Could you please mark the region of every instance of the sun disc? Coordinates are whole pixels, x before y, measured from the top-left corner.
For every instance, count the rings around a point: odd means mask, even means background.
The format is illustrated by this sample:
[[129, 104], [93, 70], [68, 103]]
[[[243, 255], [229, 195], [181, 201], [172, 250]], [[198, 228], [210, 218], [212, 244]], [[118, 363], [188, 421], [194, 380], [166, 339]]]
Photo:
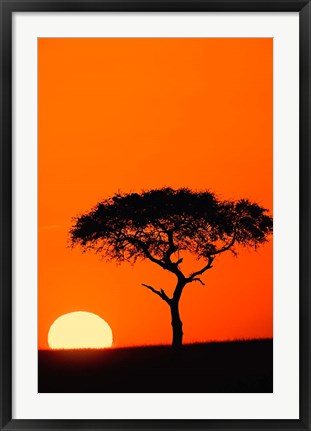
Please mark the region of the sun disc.
[[56, 319], [51, 326], [48, 335], [48, 343], [51, 349], [78, 349], [93, 348], [97, 349], [111, 347], [113, 340], [112, 332], [111, 328], [107, 322], [99, 316], [93, 313], [82, 311], [78, 311], [65, 314]]

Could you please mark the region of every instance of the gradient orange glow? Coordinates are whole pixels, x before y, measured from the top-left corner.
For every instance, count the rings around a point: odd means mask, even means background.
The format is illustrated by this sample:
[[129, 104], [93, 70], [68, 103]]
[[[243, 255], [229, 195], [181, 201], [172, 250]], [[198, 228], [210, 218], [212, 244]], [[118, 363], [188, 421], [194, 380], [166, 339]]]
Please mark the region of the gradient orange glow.
[[[68, 234], [73, 217], [90, 210], [97, 202], [119, 191], [128, 192], [167, 186], [176, 188], [185, 186], [197, 190], [209, 189], [220, 197], [229, 199], [250, 198], [272, 211], [272, 125], [273, 39], [42, 39], [38, 40], [39, 84], [39, 348], [48, 348], [48, 332], [53, 322], [61, 315], [79, 310], [94, 313], [108, 321], [113, 331], [115, 347], [149, 344], [166, 344], [171, 342], [170, 312], [166, 304], [140, 284], [144, 283], [164, 287], [170, 294], [175, 282], [172, 276], [149, 262], [138, 263], [134, 266], [106, 263], [97, 256], [68, 248]], [[257, 251], [241, 249], [238, 258], [227, 252], [215, 260], [214, 267], [203, 276], [206, 287], [196, 283], [187, 286], [181, 300], [181, 314], [184, 326], [184, 342], [243, 338], [272, 337], [273, 325], [272, 240]], [[186, 271], [195, 270], [201, 263], [189, 258], [184, 267]]]

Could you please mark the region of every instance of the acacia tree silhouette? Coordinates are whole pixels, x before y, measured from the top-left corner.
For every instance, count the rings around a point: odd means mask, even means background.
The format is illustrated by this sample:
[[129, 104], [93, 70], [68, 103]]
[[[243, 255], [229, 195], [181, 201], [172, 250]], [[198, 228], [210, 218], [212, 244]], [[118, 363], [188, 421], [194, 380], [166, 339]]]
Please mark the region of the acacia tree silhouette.
[[[162, 287], [158, 290], [150, 285], [143, 283], [145, 287], [161, 298], [170, 307], [173, 336], [172, 345], [179, 348], [182, 344], [183, 333], [179, 310], [179, 304], [182, 293], [187, 284], [198, 282], [204, 285], [201, 276], [210, 269], [216, 256], [227, 251], [237, 254], [236, 246], [256, 247], [267, 241], [273, 225], [271, 216], [266, 215], [266, 209], [245, 199], [234, 201], [220, 201], [211, 191], [195, 192], [185, 188], [175, 190], [171, 188], [163, 188], [141, 192], [143, 193], [117, 194], [101, 202], [91, 211], [74, 219], [74, 224], [70, 231], [71, 244], [81, 246], [83, 251], [92, 250], [110, 260], [135, 263], [139, 259], [147, 259], [176, 276], [176, 284], [172, 297], [168, 296]], [[184, 258], [180, 255], [188, 251], [204, 262], [200, 268], [186, 276], [181, 267]]]

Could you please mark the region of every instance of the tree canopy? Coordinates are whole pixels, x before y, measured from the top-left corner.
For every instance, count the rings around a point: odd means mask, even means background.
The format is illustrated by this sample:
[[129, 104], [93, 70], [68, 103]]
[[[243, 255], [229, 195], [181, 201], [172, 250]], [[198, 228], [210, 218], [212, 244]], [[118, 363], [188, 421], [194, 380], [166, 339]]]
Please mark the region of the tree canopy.
[[72, 244], [79, 245], [85, 250], [91, 249], [101, 254], [108, 260], [112, 259], [119, 262], [128, 261], [133, 263], [138, 259], [149, 259], [162, 266], [169, 264], [172, 255], [176, 252], [188, 251], [198, 258], [210, 258], [229, 249], [236, 254], [236, 246], [255, 247], [265, 242], [272, 231], [272, 218], [268, 215], [266, 209], [245, 199], [235, 201], [221, 200], [209, 191], [197, 192], [184, 188], [175, 190], [170, 187], [145, 191], [141, 193], [117, 194], [99, 203], [88, 213], [75, 218], [75, 223], [70, 232]]

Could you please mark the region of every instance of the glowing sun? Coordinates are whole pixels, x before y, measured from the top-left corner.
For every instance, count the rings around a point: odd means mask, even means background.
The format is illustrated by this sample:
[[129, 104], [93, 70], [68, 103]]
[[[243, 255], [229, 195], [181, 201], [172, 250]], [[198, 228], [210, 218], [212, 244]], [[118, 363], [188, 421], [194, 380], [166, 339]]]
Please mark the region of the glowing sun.
[[112, 332], [111, 328], [107, 322], [97, 315], [89, 312], [79, 311], [65, 314], [56, 319], [50, 328], [48, 335], [48, 343], [51, 349], [69, 349], [98, 348], [104, 348], [111, 347], [113, 340]]

